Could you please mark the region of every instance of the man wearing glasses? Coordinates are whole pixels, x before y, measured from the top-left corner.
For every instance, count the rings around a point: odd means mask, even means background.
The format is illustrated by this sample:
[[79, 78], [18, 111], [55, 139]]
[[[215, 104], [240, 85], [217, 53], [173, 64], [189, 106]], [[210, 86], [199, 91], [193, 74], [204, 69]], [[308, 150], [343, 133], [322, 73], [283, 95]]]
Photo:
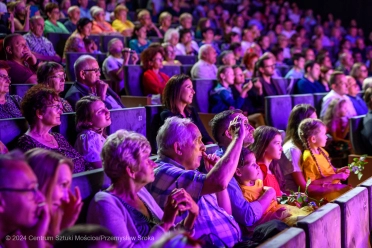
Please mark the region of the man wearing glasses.
[[[44, 247], [43, 240], [32, 240], [28, 237], [36, 237], [45, 236], [49, 225], [49, 215], [47, 206], [44, 197], [37, 187], [37, 178], [30, 167], [22, 158], [23, 155], [20, 152], [14, 151], [8, 154], [0, 156], [0, 248], [4, 245], [16, 242], [27, 242], [27, 247]], [[19, 243], [13, 247], [21, 247]], [[22, 228], [22, 234], [19, 232]]]
[[12, 79], [12, 84], [37, 84], [37, 78], [35, 73], [37, 68], [38, 63], [37, 58], [33, 54], [29, 48], [26, 41], [22, 35], [18, 34], [11, 34], [5, 37], [3, 45], [6, 55], [7, 60], [7, 64], [10, 66], [9, 75]]
[[76, 61], [74, 65], [74, 69], [76, 78], [76, 81], [66, 94], [65, 98], [71, 105], [75, 109], [76, 102], [84, 96], [90, 95], [94, 95], [100, 97], [105, 104], [108, 109], [114, 109], [125, 108], [118, 95], [110, 88], [109, 88], [108, 84], [100, 80], [100, 69], [97, 62], [95, 58], [89, 55], [81, 55]]

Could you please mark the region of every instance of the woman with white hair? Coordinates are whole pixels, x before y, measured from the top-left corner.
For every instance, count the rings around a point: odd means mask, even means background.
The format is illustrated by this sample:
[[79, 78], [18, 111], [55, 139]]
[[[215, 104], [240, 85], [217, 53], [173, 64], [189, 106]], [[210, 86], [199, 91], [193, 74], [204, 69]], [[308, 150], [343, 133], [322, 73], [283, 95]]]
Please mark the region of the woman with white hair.
[[177, 29], [169, 28], [171, 29], [168, 29], [164, 36], [164, 43], [169, 43], [173, 49], [176, 56], [182, 54], [182, 51], [177, 48], [177, 45], [179, 41], [179, 33]]
[[105, 10], [99, 7], [95, 6], [91, 8], [91, 14], [93, 18], [93, 24], [91, 34], [97, 34], [106, 35], [119, 34], [119, 33], [115, 31], [113, 27], [106, 21], [105, 20]]
[[146, 138], [142, 135], [137, 133], [124, 130], [120, 130], [108, 137], [104, 145], [101, 155], [105, 174], [111, 179], [112, 184], [104, 191], [98, 192], [90, 203], [87, 220], [88, 223], [98, 224], [107, 228], [117, 237], [136, 237], [133, 239], [127, 239], [123, 240], [119, 243], [119, 247], [149, 247], [161, 237], [165, 233], [174, 228], [174, 221], [179, 212], [189, 211], [187, 217], [181, 222], [177, 226], [188, 231], [192, 230], [199, 211], [198, 206], [187, 192], [183, 189], [179, 188], [169, 191], [169, 195], [165, 203], [164, 213], [144, 186], [154, 181], [154, 167], [155, 163], [149, 158], [151, 151], [150, 145]]

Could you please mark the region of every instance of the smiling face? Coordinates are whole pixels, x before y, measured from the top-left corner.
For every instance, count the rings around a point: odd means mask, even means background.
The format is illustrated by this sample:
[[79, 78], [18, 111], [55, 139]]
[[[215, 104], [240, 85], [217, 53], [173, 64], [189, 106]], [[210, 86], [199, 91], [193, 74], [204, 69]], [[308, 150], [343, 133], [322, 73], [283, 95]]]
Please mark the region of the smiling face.
[[205, 150], [205, 146], [202, 141], [202, 136], [199, 130], [195, 124], [191, 124], [187, 127], [190, 133], [192, 133], [191, 140], [188, 140], [186, 144], [180, 148], [182, 155], [183, 155], [182, 164], [187, 170], [195, 170], [200, 166], [200, 162], [202, 158], [203, 153]]
[[158, 52], [153, 58], [151, 62], [149, 64], [152, 69], [159, 69], [163, 68], [163, 58], [162, 54]]
[[64, 88], [66, 75], [64, 71], [55, 71], [48, 77], [47, 82], [48, 87], [53, 88], [58, 94], [64, 91]]
[[[255, 129], [250, 125], [248, 120], [247, 117], [240, 113], [236, 113], [232, 115], [231, 116], [230, 118], [232, 121], [235, 117], [240, 116], [241, 120], [242, 120], [246, 129], [247, 129], [246, 134], [246, 135], [243, 142], [243, 146], [246, 147], [254, 143], [254, 133]], [[224, 132], [228, 132], [227, 130]]]
[[51, 127], [60, 125], [61, 123], [60, 117], [62, 113], [62, 109], [63, 109], [61, 102], [59, 101], [54, 100], [48, 105], [47, 106], [45, 112], [41, 114], [39, 118], [41, 119], [42, 123], [46, 126], [51, 126]]
[[282, 139], [281, 135], [277, 134], [270, 142], [265, 151], [265, 152], [264, 156], [268, 158], [269, 159], [274, 159], [278, 160], [281, 158], [282, 152]]
[[91, 33], [92, 27], [92, 23], [89, 23], [87, 24], [82, 28], [81, 33], [83, 36], [88, 37]]
[[188, 105], [192, 103], [193, 97], [195, 93], [192, 82], [190, 79], [187, 79], [182, 85], [180, 91], [180, 101]]
[[141, 151], [140, 150], [139, 157], [140, 163], [138, 167], [139, 169], [134, 174], [134, 179], [137, 184], [145, 185], [154, 181], [155, 178], [154, 173], [154, 168], [156, 164], [150, 159], [151, 149], [148, 148]]
[[53, 188], [50, 201], [51, 206], [51, 210], [50, 208], [52, 214], [60, 208], [63, 203], [68, 203], [69, 201], [69, 191], [72, 179], [72, 173], [70, 167], [66, 164], [60, 164], [57, 169], [56, 182], [56, 183]]
[[14, 37], [11, 44], [5, 48], [8, 55], [17, 60], [24, 60], [25, 56], [24, 57], [25, 53], [29, 51], [26, 41], [21, 35], [17, 35], [19, 36]]
[[8, 73], [5, 69], [0, 69], [0, 93], [8, 93], [9, 91], [9, 89], [11, 81], [9, 80]]
[[109, 110], [106, 108], [105, 104], [101, 101], [96, 101], [92, 103], [90, 107], [91, 109], [91, 117], [92, 117], [90, 121], [91, 122], [93, 127], [99, 129], [101, 129], [111, 125], [111, 119]]

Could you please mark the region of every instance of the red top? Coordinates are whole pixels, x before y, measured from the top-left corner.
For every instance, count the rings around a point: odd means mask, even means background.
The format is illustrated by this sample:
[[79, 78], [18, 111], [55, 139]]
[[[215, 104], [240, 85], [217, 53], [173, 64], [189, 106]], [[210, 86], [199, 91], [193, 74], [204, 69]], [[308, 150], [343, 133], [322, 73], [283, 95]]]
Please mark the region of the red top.
[[162, 72], [159, 72], [159, 74], [157, 74], [152, 70], [146, 70], [143, 75], [142, 81], [143, 83], [144, 95], [146, 96], [150, 94], [162, 94], [166, 84], [169, 80], [169, 76]]
[[273, 174], [268, 174], [267, 172], [267, 168], [265, 164], [258, 164], [260, 167], [263, 173], [263, 177], [264, 177], [263, 181], [263, 185], [266, 186], [274, 188], [275, 192], [276, 190], [276, 195], [277, 197], [282, 196], [282, 192], [281, 192], [279, 184], [276, 178]]

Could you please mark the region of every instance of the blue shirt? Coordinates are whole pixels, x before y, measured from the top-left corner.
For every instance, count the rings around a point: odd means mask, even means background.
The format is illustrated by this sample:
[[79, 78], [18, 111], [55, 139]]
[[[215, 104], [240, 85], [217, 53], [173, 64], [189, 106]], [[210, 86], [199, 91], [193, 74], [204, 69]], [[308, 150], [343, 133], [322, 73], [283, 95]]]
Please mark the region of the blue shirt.
[[219, 113], [225, 110], [228, 110], [230, 107], [234, 107], [236, 109], [240, 109], [244, 103], [244, 98], [240, 97], [240, 96], [235, 100], [232, 93], [231, 89], [223, 87], [222, 85], [218, 83], [216, 87], [210, 92], [209, 103], [210, 101], [210, 112], [213, 113]]
[[299, 71], [298, 71], [293, 68], [285, 75], [286, 80], [287, 79], [292, 79], [290, 78], [296, 79], [300, 79], [304, 77], [304, 72], [303, 70]]
[[148, 40], [147, 39], [147, 43], [144, 45], [139, 44], [138, 40], [136, 39], [131, 39], [129, 43], [129, 47], [133, 50], [138, 54], [139, 54], [147, 48], [148, 48], [151, 42]]
[[91, 17], [90, 11], [89, 9], [85, 9], [81, 7], [80, 8], [80, 18], [90, 18], [88, 19], [92, 20], [92, 15]]
[[325, 92], [324, 87], [321, 83], [317, 81], [313, 82], [309, 81], [308, 79], [304, 77], [297, 82], [295, 89], [295, 94], [309, 94]]
[[364, 100], [362, 99], [358, 96], [354, 97], [349, 95], [348, 96], [352, 103], [356, 111], [357, 115], [364, 115], [368, 113], [368, 108]]

